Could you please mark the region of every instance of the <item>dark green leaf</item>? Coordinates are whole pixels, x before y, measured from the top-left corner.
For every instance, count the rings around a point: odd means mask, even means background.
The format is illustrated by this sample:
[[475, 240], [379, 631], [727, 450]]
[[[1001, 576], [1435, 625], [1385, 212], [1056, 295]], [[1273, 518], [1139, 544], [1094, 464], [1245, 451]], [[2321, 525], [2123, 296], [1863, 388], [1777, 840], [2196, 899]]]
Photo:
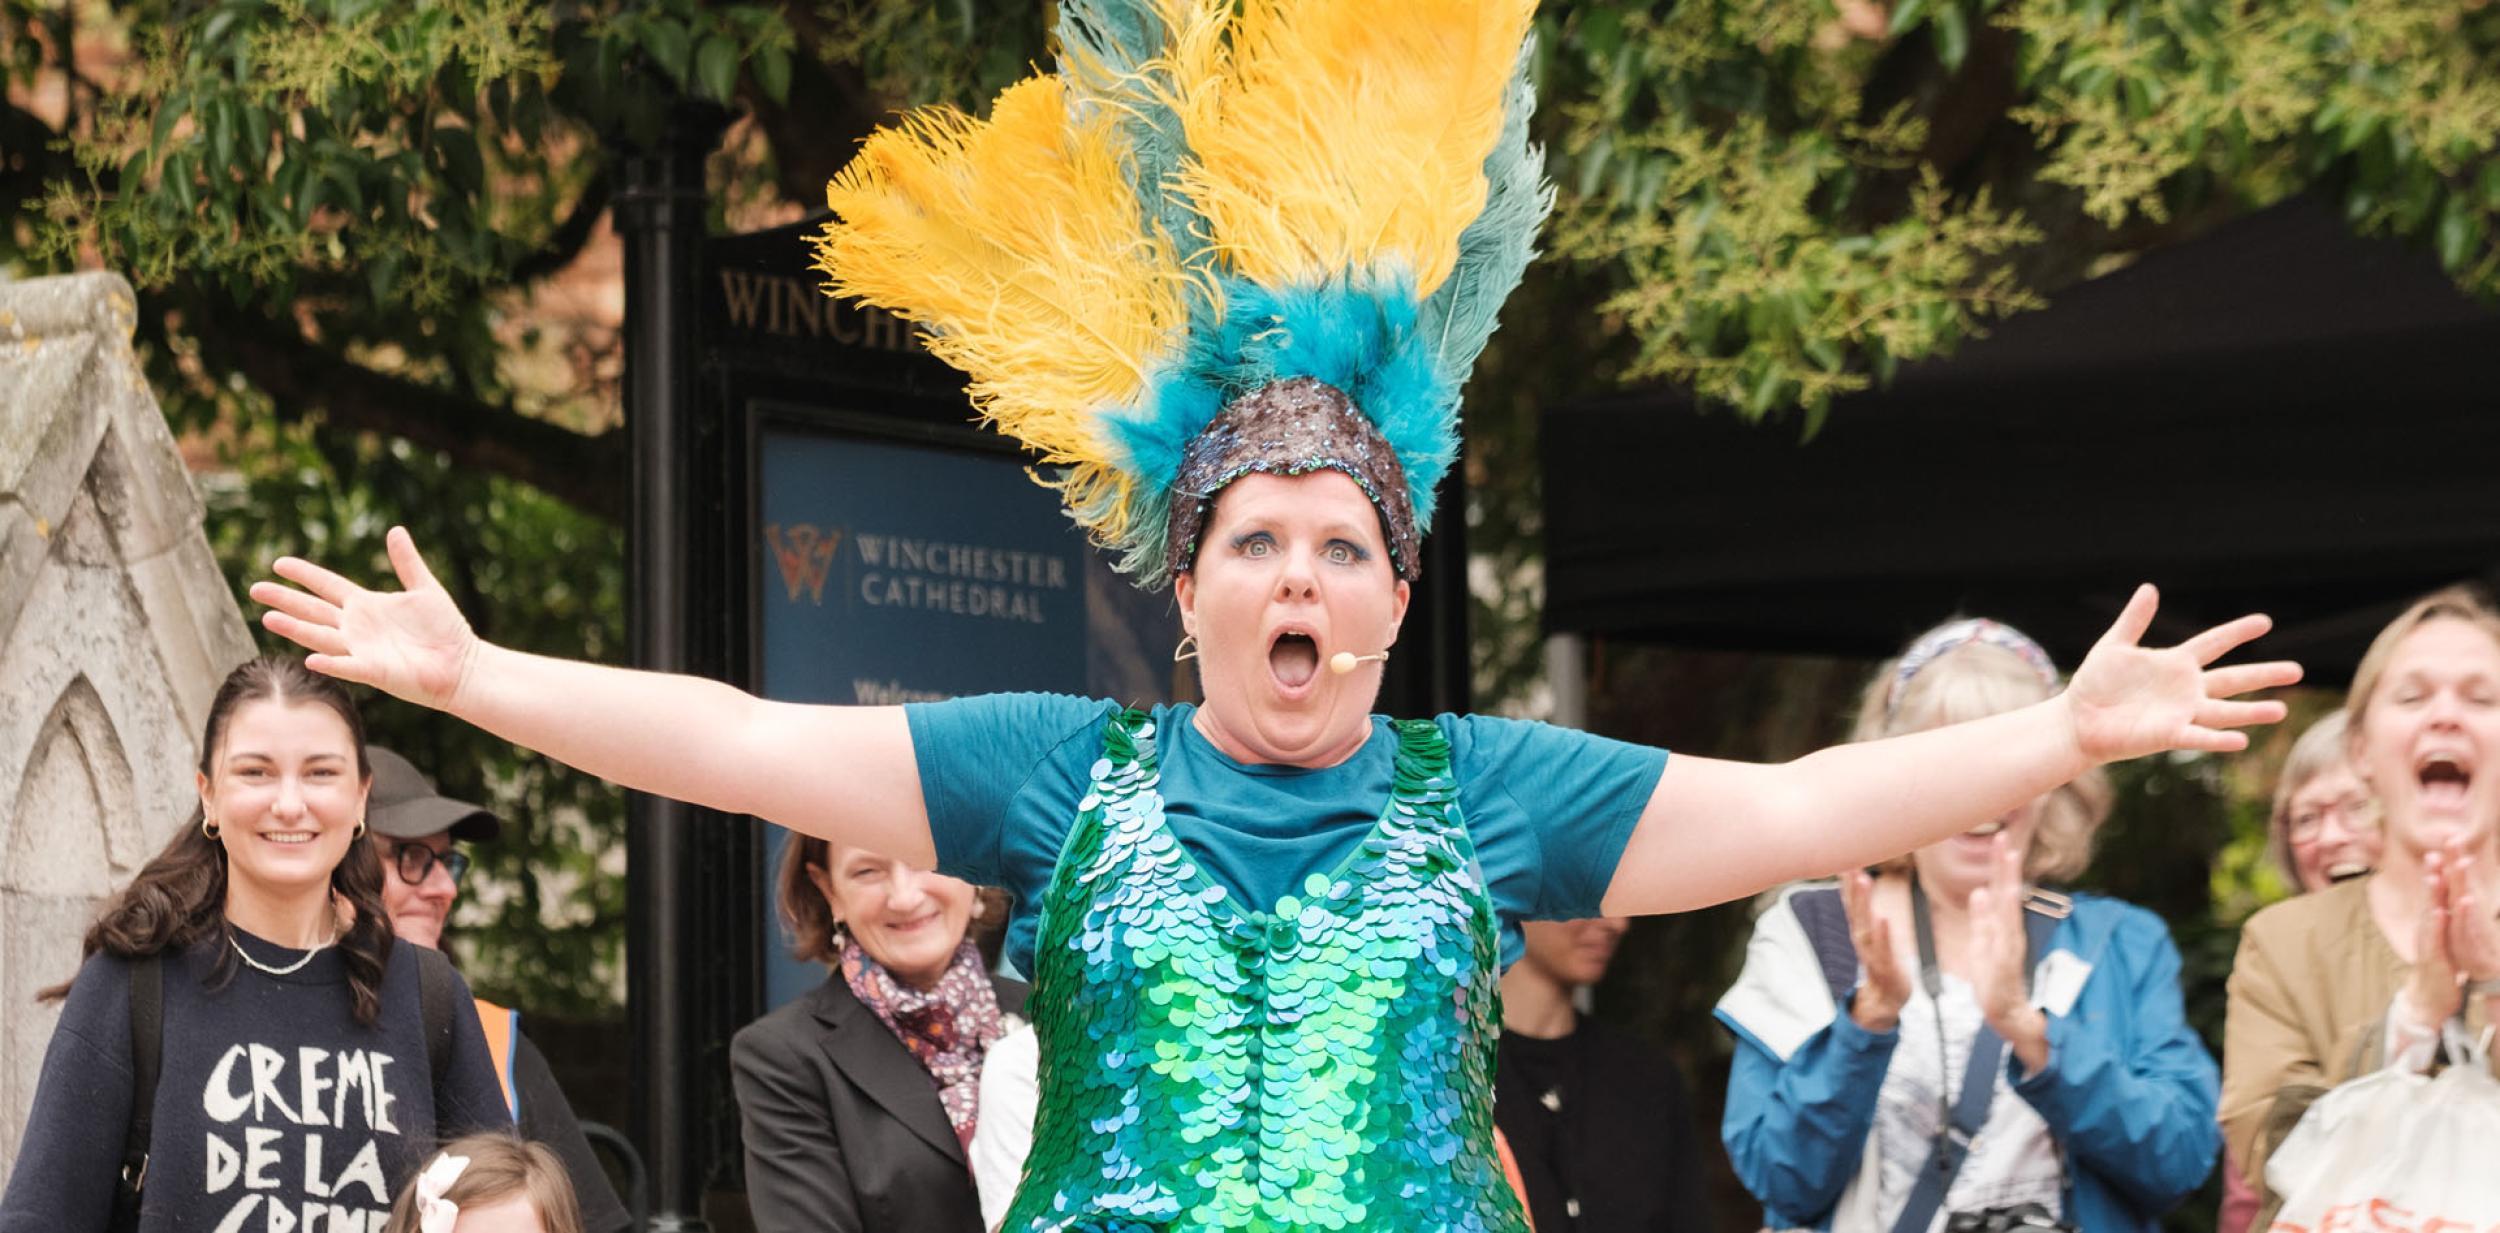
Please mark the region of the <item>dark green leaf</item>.
[[1947, 0], [1937, 8], [1933, 23], [1937, 33], [1939, 59], [1948, 70], [1958, 71], [1967, 57], [1969, 49], [1969, 29], [1964, 11], [1955, 0]]
[[2444, 268], [2459, 272], [2472, 260], [2481, 238], [2482, 224], [2462, 193], [2449, 192], [2436, 230], [2436, 246]]
[[375, 255], [368, 267], [368, 281], [371, 292], [377, 303], [390, 303], [396, 287], [401, 257], [397, 251], [387, 251]]
[[776, 104], [786, 103], [791, 79], [791, 60], [789, 50], [777, 44], [768, 44], [759, 51], [755, 65], [757, 84], [768, 100]]
[[738, 46], [731, 37], [721, 34], [706, 35], [696, 52], [696, 76], [703, 96], [725, 103], [732, 101], [738, 72]]
[[1756, 376], [1746, 396], [1743, 408], [1747, 418], [1758, 420], [1777, 404], [1786, 381], [1778, 365], [1763, 360], [1760, 364], [1761, 370]]
[[256, 183], [264, 171], [268, 160], [271, 132], [270, 118], [267, 109], [262, 106], [247, 104], [241, 107], [244, 124], [244, 161], [246, 170]]
[[207, 123], [212, 173], [220, 178], [224, 170], [233, 166], [235, 160], [237, 119], [235, 106], [230, 98], [219, 98], [212, 103], [207, 112]]
[[169, 92], [159, 106], [151, 127], [150, 150], [152, 154], [162, 153], [172, 131], [183, 117], [189, 94], [180, 90]]
[[[1892, 11], [1887, 33], [1887, 38], [1898, 39], [1925, 19], [1930, 0], [1901, 0]], [[1950, 5], [1955, 0], [1945, 0]]]
[[442, 165], [453, 186], [464, 191], [464, 195], [474, 195], [486, 188], [486, 171], [475, 133], [465, 127], [447, 126], [435, 130], [434, 139], [442, 158]]
[[685, 81], [689, 72], [690, 36], [685, 26], [671, 17], [653, 16], [646, 19], [639, 28], [641, 45], [660, 69], [673, 80], [681, 83]]

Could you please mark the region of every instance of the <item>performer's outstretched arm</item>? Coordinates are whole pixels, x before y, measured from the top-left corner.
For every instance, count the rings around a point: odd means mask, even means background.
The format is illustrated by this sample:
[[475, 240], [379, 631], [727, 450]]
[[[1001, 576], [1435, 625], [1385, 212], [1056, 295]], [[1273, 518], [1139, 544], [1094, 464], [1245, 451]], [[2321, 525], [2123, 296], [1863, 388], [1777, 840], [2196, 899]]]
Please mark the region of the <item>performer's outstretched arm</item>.
[[2233, 701], [2241, 693], [2296, 683], [2299, 666], [2280, 662], [2212, 668], [2214, 661], [2271, 628], [2265, 616], [2241, 617], [2165, 650], [2138, 646], [2158, 603], [2151, 586], [2141, 587], [2059, 696], [2020, 710], [1895, 738], [1833, 747], [1784, 764], [1758, 765], [1679, 755], [1671, 758], [1616, 867], [1603, 904], [1607, 915], [1685, 911], [1757, 892], [1785, 881], [1865, 866], [1969, 829], [2062, 785], [2092, 766], [2174, 749], [2226, 752], [2246, 748], [2246, 736], [2232, 729], [2281, 720], [2285, 706], [2277, 701]]
[[269, 606], [265, 626], [309, 649], [308, 667], [448, 713], [552, 758], [632, 788], [736, 813], [752, 814], [806, 833], [881, 852], [924, 869], [937, 861], [907, 723], [901, 708], [779, 704], [704, 678], [636, 671], [525, 654], [479, 640], [401, 528], [387, 536], [388, 551], [404, 591], [371, 591], [309, 561], [281, 559], [275, 571], [304, 589], [255, 582], [251, 597]]

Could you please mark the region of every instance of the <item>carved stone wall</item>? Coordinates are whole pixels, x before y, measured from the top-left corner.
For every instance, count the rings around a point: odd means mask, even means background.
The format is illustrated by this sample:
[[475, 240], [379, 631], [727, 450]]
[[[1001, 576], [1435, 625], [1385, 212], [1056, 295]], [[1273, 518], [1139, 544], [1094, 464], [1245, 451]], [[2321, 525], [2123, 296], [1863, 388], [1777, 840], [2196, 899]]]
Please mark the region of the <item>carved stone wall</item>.
[[135, 301], [126, 282], [111, 274], [0, 283], [0, 1185], [12, 1162], [58, 1008], [34, 1003], [34, 993], [74, 973], [82, 936], [99, 901], [144, 863], [191, 814], [197, 736], [216, 684], [254, 649], [235, 599], [216, 568], [202, 529], [202, 506], [130, 346]]

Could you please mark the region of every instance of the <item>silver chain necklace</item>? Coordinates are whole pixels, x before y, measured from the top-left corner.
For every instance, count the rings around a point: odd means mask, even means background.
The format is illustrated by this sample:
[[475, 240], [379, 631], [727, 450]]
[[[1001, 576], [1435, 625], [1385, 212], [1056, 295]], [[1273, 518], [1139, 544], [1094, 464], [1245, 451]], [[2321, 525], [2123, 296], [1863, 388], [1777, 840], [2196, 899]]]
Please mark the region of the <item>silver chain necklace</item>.
[[302, 969], [323, 951], [335, 944], [338, 935], [334, 932], [333, 936], [310, 949], [296, 961], [283, 967], [270, 965], [257, 959], [241, 946], [239, 941], [230, 933], [228, 938], [231, 949], [250, 967], [265, 974], [276, 976], [290, 975]]

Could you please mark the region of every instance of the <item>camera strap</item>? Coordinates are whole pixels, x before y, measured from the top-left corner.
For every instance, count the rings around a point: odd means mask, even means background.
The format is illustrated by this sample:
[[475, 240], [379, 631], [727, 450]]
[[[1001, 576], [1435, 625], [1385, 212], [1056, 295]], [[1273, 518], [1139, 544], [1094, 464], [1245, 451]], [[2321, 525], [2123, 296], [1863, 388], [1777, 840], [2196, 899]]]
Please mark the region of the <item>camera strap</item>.
[[[1977, 1029], [1957, 1094], [1940, 1087], [1938, 1103], [1941, 1120], [1929, 1154], [1893, 1228], [1893, 1233], [1926, 1233], [1969, 1154], [1971, 1144], [1985, 1124], [2006, 1042], [1982, 1019]], [[1941, 1004], [1942, 980], [1928, 901], [1913, 868], [1909, 880], [1914, 929], [1920, 962], [1920, 983], [1936, 1013], [1940, 1085], [1946, 1080], [1944, 1020]], [[2062, 916], [2026, 894], [2024, 915], [2026, 942], [2025, 984]]]

